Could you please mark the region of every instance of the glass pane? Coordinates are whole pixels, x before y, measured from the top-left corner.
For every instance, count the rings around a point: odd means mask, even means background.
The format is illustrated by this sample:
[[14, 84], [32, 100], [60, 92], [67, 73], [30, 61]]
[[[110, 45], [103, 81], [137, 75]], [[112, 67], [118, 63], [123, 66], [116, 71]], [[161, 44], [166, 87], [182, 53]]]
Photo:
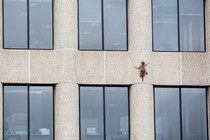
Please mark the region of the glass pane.
[[29, 12], [30, 18], [30, 22], [29, 20], [30, 26], [30, 48], [41, 49], [52, 49], [52, 0], [29, 0], [30, 4], [29, 11], [30, 9], [30, 14]]
[[156, 136], [156, 140], [181, 140], [180, 131], [180, 114], [179, 95], [179, 88], [155, 88], [155, 124]]
[[106, 87], [105, 90], [105, 102], [106, 120], [106, 140], [129, 140], [129, 129], [128, 110], [128, 88], [126, 87]]
[[181, 51], [204, 51], [204, 26], [203, 3], [204, 0], [180, 0], [180, 9], [180, 43]]
[[181, 92], [182, 98], [182, 128], [183, 140], [207, 140], [207, 123], [206, 96], [206, 92], [205, 88], [182, 88]]
[[28, 135], [28, 118], [27, 114], [28, 110], [27, 105], [27, 86], [4, 86], [4, 140], [27, 140], [28, 138], [27, 133]]
[[102, 50], [102, 34], [101, 15], [101, 0], [79, 0], [79, 49], [90, 50]]
[[80, 114], [81, 124], [80, 128], [81, 140], [103, 140], [104, 138], [103, 112], [103, 88], [101, 87], [80, 87]]
[[53, 140], [53, 116], [53, 87], [51, 86], [30, 86], [30, 140]]
[[178, 31], [177, 26], [178, 28], [177, 21], [177, 0], [153, 0], [153, 45], [155, 51], [178, 51]]
[[4, 48], [28, 48], [27, 43], [27, 4], [26, 0], [4, 0]]
[[103, 6], [104, 12], [104, 44], [105, 50], [127, 50], [127, 43], [126, 18], [126, 0], [104, 0], [104, 8]]

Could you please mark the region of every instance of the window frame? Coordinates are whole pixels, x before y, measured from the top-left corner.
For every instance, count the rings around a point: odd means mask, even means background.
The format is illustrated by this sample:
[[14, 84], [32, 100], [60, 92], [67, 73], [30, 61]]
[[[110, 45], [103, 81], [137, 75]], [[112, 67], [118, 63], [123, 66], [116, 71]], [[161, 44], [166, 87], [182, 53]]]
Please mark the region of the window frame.
[[153, 28], [154, 30], [153, 25], [154, 25], [153, 22], [153, 1], [155, 0], [151, 0], [151, 12], [152, 18], [151, 16], [152, 24], [152, 51], [155, 52], [186, 52], [193, 53], [191, 52], [198, 53], [205, 53], [207, 51], [207, 47], [206, 42], [207, 41], [206, 36], [206, 23], [205, 8], [206, 10], [205, 4], [206, 6], [206, 0], [203, 0], [203, 10], [202, 8], [203, 14], [203, 22], [204, 26], [202, 27], [204, 27], [203, 31], [204, 35], [204, 50], [202, 51], [181, 51], [180, 46], [180, 22], [179, 18], [180, 20], [180, 14], [179, 16], [180, 11], [178, 10], [180, 10], [179, 5], [179, 1], [181, 0], [176, 0], [177, 2], [177, 31], [178, 35], [177, 33], [178, 41], [177, 39], [178, 43], [178, 50], [176, 51], [164, 50], [166, 51], [155, 50], [154, 43], [154, 32]]
[[182, 118], [182, 110], [181, 89], [184, 88], [190, 88], [188, 89], [196, 88], [205, 89], [206, 93], [205, 92], [206, 102], [206, 121], [207, 125], [206, 129], [207, 133], [207, 139], [209, 139], [209, 124], [208, 115], [209, 117], [208, 112], [209, 114], [208, 108], [209, 110], [208, 103], [208, 87], [196, 86], [170, 86], [166, 85], [168, 86], [153, 86], [153, 104], [154, 120], [154, 140], [156, 140], [156, 117], [155, 102], [156, 104], [155, 99], [155, 88], [175, 88], [179, 90], [179, 107], [180, 111], [179, 109], [180, 113], [179, 111], [180, 117], [179, 115], [180, 125], [180, 140], [183, 140], [182, 129], [183, 125]]
[[53, 119], [52, 121], [53, 125], [53, 133], [52, 135], [53, 139], [51, 140], [55, 140], [55, 85], [51, 84], [12, 84], [8, 83], [10, 84], [4, 84], [3, 82], [2, 87], [2, 136], [2, 140], [6, 139], [3, 137], [5, 137], [4, 130], [4, 115], [5, 117], [4, 112], [5, 112], [4, 109], [4, 102], [5, 104], [4, 97], [4, 87], [7, 86], [26, 86], [27, 88], [27, 116], [28, 114], [27, 119], [27, 140], [30, 140], [30, 132], [29, 134], [30, 130], [30, 103], [29, 105], [30, 101], [29, 101], [30, 99], [30, 87], [37, 86], [43, 87], [47, 86], [51, 86], [52, 88], [53, 95], [52, 96], [52, 105], [53, 109], [52, 107], [53, 114], [52, 112], [53, 116], [52, 115]]
[[80, 97], [81, 89], [80, 91], [81, 87], [101, 87], [103, 90], [103, 104], [102, 102], [103, 110], [103, 131], [104, 133], [103, 140], [106, 140], [106, 115], [105, 111], [106, 113], [105, 98], [105, 88], [108, 87], [126, 87], [128, 91], [127, 94], [128, 106], [127, 104], [128, 114], [128, 134], [129, 132], [128, 136], [129, 140], [131, 140], [130, 127], [130, 93], [129, 95], [130, 87], [128, 86], [123, 86], [125, 85], [120, 86], [106, 85], [80, 85], [78, 86], [79, 90], [79, 140], [81, 140], [81, 119], [82, 121], [81, 117], [82, 119], [81, 114], [81, 95]]
[[129, 45], [128, 35], [129, 37], [128, 30], [128, 0], [124, 0], [127, 2], [125, 2], [126, 6], [125, 7], [126, 13], [125, 18], [126, 16], [126, 49], [124, 50], [105, 50], [104, 43], [104, 33], [105, 35], [104, 30], [104, 5], [103, 7], [104, 3], [104, 0], [100, 0], [101, 2], [101, 22], [102, 40], [101, 44], [102, 42], [102, 48], [101, 50], [99, 49], [80, 49], [80, 25], [79, 18], [80, 20], [79, 16], [80, 18], [79, 13], [80, 13], [79, 10], [80, 12], [79, 6], [80, 0], [76, 1], [78, 2], [77, 7], [77, 16], [78, 14], [77, 18], [78, 16], [77, 20], [78, 36], [78, 51], [114, 51], [114, 52], [117, 51], [121, 52], [128, 51], [129, 47], [128, 49]]
[[30, 3], [29, 1], [31, 0], [26, 0], [27, 10], [27, 14], [26, 18], [27, 22], [26, 25], [27, 23], [26, 31], [27, 29], [27, 40], [26, 45], [27, 43], [27, 48], [5, 48], [5, 42], [4, 44], [5, 40], [4, 42], [5, 36], [4, 38], [5, 33], [4, 24], [4, 9], [5, 9], [4, 5], [5, 1], [4, 3], [5, 0], [2, 0], [2, 43], [3, 49], [14, 50], [54, 50], [54, 0], [51, 0], [52, 4], [51, 12], [52, 14], [52, 26], [51, 28], [52, 32], [51, 36], [52, 36], [51, 40], [52, 38], [52, 48], [42, 49], [44, 48], [30, 48], [30, 28], [29, 30], [30, 26], [29, 28], [30, 24], [29, 26], [30, 22], [30, 14], [29, 10], [30, 6], [29, 3]]

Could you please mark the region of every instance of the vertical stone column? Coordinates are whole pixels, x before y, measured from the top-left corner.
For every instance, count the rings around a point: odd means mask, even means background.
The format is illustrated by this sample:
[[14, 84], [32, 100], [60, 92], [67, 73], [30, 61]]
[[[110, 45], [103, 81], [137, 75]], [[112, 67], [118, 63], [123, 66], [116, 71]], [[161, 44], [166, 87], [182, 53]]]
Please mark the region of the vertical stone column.
[[57, 84], [55, 90], [55, 125], [55, 140], [70, 140], [68, 139], [75, 140], [79, 140], [79, 93], [78, 86], [77, 84], [69, 83], [59, 83], [61, 84]]
[[129, 31], [128, 35], [129, 41], [129, 51], [134, 51], [139, 53], [146, 52], [151, 52], [152, 50], [152, 23], [151, 4], [151, 0], [128, 0], [128, 27]]
[[54, 37], [55, 49], [60, 49], [77, 50], [78, 46], [77, 31], [78, 33], [77, 20], [77, 0], [54, 0]]
[[153, 96], [153, 86], [149, 84], [134, 84], [136, 85], [132, 85], [130, 91], [130, 124], [131, 140], [154, 140], [154, 115]]

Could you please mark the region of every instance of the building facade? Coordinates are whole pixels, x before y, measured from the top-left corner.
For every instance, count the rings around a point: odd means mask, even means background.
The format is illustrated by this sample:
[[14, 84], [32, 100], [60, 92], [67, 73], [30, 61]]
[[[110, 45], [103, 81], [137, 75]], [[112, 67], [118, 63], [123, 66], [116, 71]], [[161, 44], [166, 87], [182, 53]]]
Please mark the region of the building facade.
[[[85, 140], [83, 132], [92, 135], [97, 134], [99, 128], [93, 125], [95, 121], [89, 121], [90, 124], [86, 123], [83, 113], [88, 114], [90, 118], [96, 112], [84, 108], [88, 106], [85, 100], [92, 97], [85, 97], [88, 92], [87, 88], [91, 88], [89, 92], [92, 93], [94, 88], [99, 88], [101, 95], [101, 104], [94, 104], [101, 107], [102, 116], [101, 125], [101, 137], [92, 139], [112, 139], [108, 138], [108, 122], [112, 116], [107, 116], [107, 107], [113, 107], [114, 103], [106, 103], [109, 90], [113, 88], [113, 90], [124, 89], [124, 91], [118, 91], [128, 97], [119, 97], [121, 107], [125, 115], [116, 117], [121, 120], [118, 129], [120, 136], [114, 139], [133, 140], [173, 140], [176, 136], [176, 140], [194, 140], [204, 140], [208, 139], [208, 135], [210, 70], [209, 36], [210, 24], [210, 4], [209, 0], [203, 1], [201, 0], [193, 6], [201, 6], [197, 13], [190, 13], [196, 15], [202, 15], [196, 19], [200, 23], [192, 24], [191, 28], [196, 28], [201, 27], [198, 32], [194, 30], [189, 34], [192, 35], [191, 41], [199, 40], [190, 44], [200, 44], [196, 49], [184, 47], [187, 43], [180, 43], [183, 38], [190, 35], [182, 34], [181, 23], [183, 15], [190, 14], [182, 12], [183, 5], [181, 0], [177, 1], [171, 1], [169, 9], [178, 8], [174, 13], [162, 17], [163, 21], [159, 21], [155, 19], [158, 12], [154, 10], [160, 5], [157, 0], [124, 0], [123, 17], [118, 17], [120, 22], [115, 25], [116, 21], [112, 18], [114, 27], [110, 29], [110, 35], [106, 31], [106, 19], [109, 14], [104, 0], [99, 4], [100, 9], [91, 13], [97, 13], [97, 17], [102, 18], [100, 33], [102, 34], [99, 38], [98, 35], [92, 36], [92, 41], [96, 41], [102, 44], [101, 48], [84, 49], [86, 43], [81, 44], [82, 34], [87, 34], [80, 23], [81, 20], [88, 20], [83, 14], [87, 12], [80, 10], [86, 6], [80, 4], [85, 0], [55, 0], [50, 3], [52, 10], [49, 6], [44, 8], [53, 11], [47, 15], [52, 15], [51, 22], [44, 27], [52, 31], [34, 35], [39, 37], [44, 40], [51, 40], [43, 45], [51, 43], [48, 48], [37, 48], [36, 46], [39, 42], [33, 40], [33, 27], [36, 23], [39, 17], [46, 19], [45, 15], [38, 14], [35, 20], [32, 19], [33, 13], [33, 4], [37, 1], [25, 1], [26, 9], [20, 12], [27, 17], [25, 20], [26, 25], [20, 22], [16, 23], [21, 25], [5, 29], [9, 22], [15, 24], [16, 20], [12, 21], [6, 20], [9, 12], [6, 8], [8, 0], [1, 0], [0, 9], [0, 79], [0, 139], [5, 140], [14, 140], [38, 139], [31, 137], [32, 133], [37, 133], [30, 130], [38, 118], [31, 115], [33, 109], [33, 105], [40, 104], [39, 99], [33, 103], [33, 96], [31, 99], [31, 94], [40, 94], [40, 90], [51, 94], [46, 98], [50, 100], [49, 105], [44, 105], [47, 109], [39, 112], [48, 111], [52, 113], [44, 116], [49, 116], [48, 120], [51, 125], [46, 131], [42, 126], [37, 129], [39, 133], [48, 135], [50, 130], [52, 137], [47, 140]], [[7, 103], [6, 99], [12, 88], [16, 92], [22, 86], [21, 93], [25, 87], [26, 96], [24, 98], [26, 114], [16, 112], [7, 118], [6, 107], [12, 104], [11, 100]], [[120, 26], [121, 22], [125, 22], [124, 28], [119, 30], [125, 31], [124, 44], [126, 46], [115, 50], [106, 46], [106, 37], [111, 36], [111, 39], [117, 37], [111, 32]], [[21, 26], [25, 26], [24, 33], [16, 34], [14, 37], [28, 38], [25, 42], [25, 47], [20, 48], [8, 47], [15, 44], [10, 42], [10, 38], [14, 33], [9, 34], [7, 30], [12, 29], [22, 32]], [[175, 18], [170, 21], [176, 20], [177, 27], [173, 30], [170, 24], [167, 29], [159, 25], [155, 26], [155, 21], [164, 23], [164, 19], [171, 18], [175, 12]], [[173, 46], [170, 51], [160, 47], [154, 48], [158, 36], [157, 44], [161, 46], [161, 35], [165, 40], [162, 41], [177, 44], [177, 48]], [[148, 73], [143, 80], [139, 77], [139, 70], [135, 67], [139, 67], [142, 61], [149, 64], [145, 67]], [[6, 135], [24, 135], [26, 138], [12, 136], [6, 139]], [[25, 127], [16, 127], [23, 122], [27, 122]], [[193, 97], [198, 94], [200, 95], [195, 100], [184, 96]], [[21, 101], [13, 106], [22, 106]], [[26, 132], [14, 130], [19, 129], [25, 129]], [[163, 34], [155, 34], [160, 31], [167, 33]], [[13, 122], [16, 126], [10, 131]], [[177, 123], [176, 129], [170, 126]], [[12, 122], [9, 126], [6, 122], [10, 122], [10, 117]], [[91, 4], [98, 1], [90, 0]], [[175, 95], [169, 98], [167, 94]], [[49, 89], [41, 89], [38, 87], [44, 87]], [[45, 2], [50, 2], [50, 0], [42, 0]], [[118, 47], [118, 42], [113, 45]], [[91, 102], [96, 102], [93, 97]], [[91, 15], [85, 15], [91, 19]], [[194, 119], [189, 117], [195, 115]], [[170, 35], [176, 32], [177, 35]], [[44, 9], [39, 9], [36, 11], [41, 11]], [[177, 114], [174, 118], [173, 113]], [[190, 125], [194, 122], [195, 126]], [[7, 45], [6, 39], [9, 40]], [[204, 13], [200, 13], [203, 9]], [[172, 42], [168, 41], [172, 38]], [[190, 103], [190, 101], [197, 104]]]

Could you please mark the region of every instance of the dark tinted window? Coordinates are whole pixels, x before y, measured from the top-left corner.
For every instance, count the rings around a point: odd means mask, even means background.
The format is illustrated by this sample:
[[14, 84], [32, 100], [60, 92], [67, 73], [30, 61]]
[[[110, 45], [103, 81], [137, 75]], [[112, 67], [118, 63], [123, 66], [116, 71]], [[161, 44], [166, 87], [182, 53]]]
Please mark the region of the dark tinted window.
[[[29, 137], [30, 139], [31, 140], [53, 140], [53, 132], [54, 134], [53, 125], [53, 91], [53, 87], [51, 86], [4, 86], [4, 140], [28, 140]], [[30, 126], [30, 128], [27, 127]]]
[[204, 51], [204, 13], [203, 15], [204, 9], [203, 4], [204, 0], [180, 0], [179, 4], [180, 6], [179, 10], [180, 16], [179, 21], [180, 19], [180, 47], [181, 51]]
[[129, 129], [128, 110], [128, 89], [125, 87], [105, 87], [105, 107], [106, 117], [105, 115], [106, 121], [106, 140], [129, 140]]
[[4, 0], [4, 48], [11, 48], [32, 49], [52, 49], [52, 40], [53, 42], [52, 35], [52, 0], [41, 0], [43, 1], [37, 0]]
[[129, 117], [128, 106], [128, 88], [126, 87], [99, 87], [81, 86], [80, 89], [80, 128], [81, 140], [129, 140], [129, 120], [128, 115]]
[[154, 95], [155, 95], [155, 122], [156, 140], [207, 140], [207, 122], [206, 93], [206, 89], [204, 88], [160, 88], [156, 87]]
[[126, 24], [126, 0], [104, 0], [104, 50], [126, 50], [127, 48], [127, 31]]
[[153, 50], [156, 51], [205, 51], [205, 45], [204, 18], [204, 0], [153, 0]]
[[182, 103], [181, 101], [182, 109], [182, 122], [183, 120], [182, 126], [182, 130], [183, 140], [207, 140], [207, 124], [206, 105], [206, 91], [205, 89], [187, 88], [183, 88], [181, 89]]
[[41, 0], [43, 1], [37, 0], [30, 0], [30, 6], [29, 8], [30, 12], [29, 16], [30, 22], [29, 20], [30, 26], [30, 48], [37, 49], [52, 49], [52, 1], [50, 0]]
[[28, 131], [28, 105], [27, 107], [28, 91], [27, 86], [4, 86], [4, 140], [28, 140], [28, 135], [27, 137]]
[[28, 42], [27, 37], [27, 4], [26, 0], [21, 0], [23, 1], [17, 0], [4, 0], [4, 48], [28, 48], [27, 43]]
[[104, 132], [103, 115], [104, 117], [103, 110], [103, 88], [101, 87], [80, 87], [80, 106], [81, 130], [81, 139], [84, 140], [91, 140], [92, 137], [95, 137], [95, 139], [100, 140], [104, 140]]
[[102, 25], [101, 20], [102, 22], [101, 11], [101, 1], [99, 0], [79, 0], [79, 10], [80, 8], [79, 15], [79, 44], [81, 51], [82, 49], [97, 50], [102, 50]]
[[82, 50], [127, 50], [127, 23], [126, 18], [127, 14], [126, 5], [126, 0], [79, 0], [79, 49]]
[[179, 95], [179, 88], [155, 88], [155, 118], [156, 136], [156, 140], [181, 140], [180, 129], [180, 114]]
[[177, 11], [177, 0], [153, 0], [153, 32], [154, 50], [163, 51], [178, 51], [178, 34]]

